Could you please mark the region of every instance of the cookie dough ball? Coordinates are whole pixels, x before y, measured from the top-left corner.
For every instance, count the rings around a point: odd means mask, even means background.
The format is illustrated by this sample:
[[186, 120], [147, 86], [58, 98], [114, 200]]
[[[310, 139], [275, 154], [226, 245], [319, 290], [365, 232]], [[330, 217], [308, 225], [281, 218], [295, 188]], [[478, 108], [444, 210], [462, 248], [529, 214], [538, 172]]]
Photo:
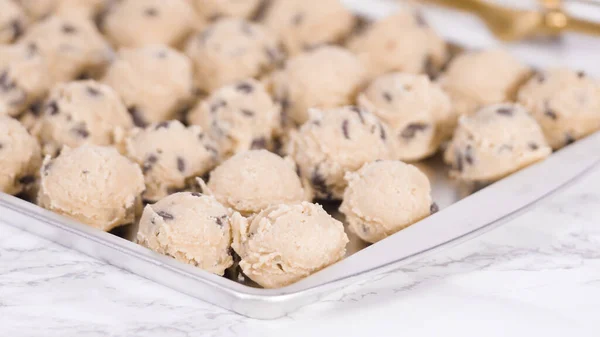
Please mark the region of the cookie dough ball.
[[139, 167], [117, 152], [116, 148], [91, 145], [87, 144], [74, 149], [66, 147], [62, 149], [60, 156], [52, 160], [47, 156], [41, 171], [41, 184], [38, 196], [38, 204], [47, 209], [72, 218], [83, 223], [101, 230], [108, 231], [118, 226], [133, 223], [136, 211], [141, 207], [141, 194], [144, 190], [144, 180], [143, 175]]
[[224, 18], [209, 26], [203, 31], [189, 40], [186, 49], [186, 53], [193, 61], [199, 88], [205, 91], [210, 92], [222, 86], [250, 77], [257, 77], [266, 73], [281, 63], [283, 56], [278, 46], [277, 39], [268, 31], [261, 26], [241, 19], [231, 18]]
[[277, 101], [281, 102], [284, 117], [289, 118], [290, 122], [300, 125], [308, 119], [308, 108], [315, 108], [327, 109], [352, 104], [357, 93], [366, 80], [366, 72], [364, 67], [358, 59], [351, 53], [343, 48], [331, 46], [325, 46], [317, 49], [300, 54], [288, 60], [283, 70], [275, 74], [272, 79], [272, 84], [274, 95]]
[[23, 10], [12, 0], [0, 0], [0, 44], [6, 44], [14, 42], [19, 37], [22, 35], [29, 21]]
[[155, 45], [138, 48], [124, 48], [119, 51], [117, 59], [110, 65], [102, 82], [114, 88], [124, 101], [131, 115], [136, 126], [143, 127], [151, 123], [174, 119], [190, 102], [193, 96], [193, 79], [192, 64], [186, 56], [166, 46]]
[[452, 165], [451, 176], [464, 181], [479, 182], [489, 182], [497, 180], [516, 171], [545, 158], [551, 153], [551, 149], [547, 144], [541, 129], [533, 117], [520, 105], [506, 103], [487, 106], [470, 116], [461, 116], [452, 140], [445, 152], [445, 161]]
[[265, 150], [254, 150], [237, 154], [224, 162], [211, 172], [208, 187], [218, 200], [225, 205], [243, 214], [256, 213], [272, 205], [301, 202], [307, 199], [307, 194], [303, 187], [300, 179], [296, 172], [294, 163]]
[[0, 116], [0, 192], [2, 192], [13, 195], [21, 193], [24, 189], [36, 181], [37, 172], [42, 162], [40, 146], [35, 138], [29, 134], [25, 128], [16, 120], [6, 116]]
[[416, 166], [406, 164], [400, 161], [377, 161], [363, 166], [360, 170], [346, 175], [348, 184], [340, 210], [346, 216], [346, 220], [351, 230], [363, 240], [372, 243], [379, 241], [428, 216], [436, 206], [432, 203], [430, 181]]
[[252, 79], [248, 79], [220, 88], [205, 100], [200, 103], [188, 116], [188, 122], [199, 125], [208, 132], [210, 137], [217, 141], [220, 152], [223, 158], [227, 158], [236, 153], [251, 149], [258, 149], [262, 148], [273, 149], [273, 137], [279, 132], [280, 126], [279, 106], [275, 104], [261, 83]]
[[563, 68], [556, 68], [538, 74], [530, 79], [521, 89], [518, 94], [518, 101], [528, 109], [541, 126], [548, 142], [552, 148], [557, 149], [594, 132], [600, 128], [600, 84], [587, 76], [582, 72], [577, 72]]
[[345, 255], [348, 238], [344, 231], [343, 224], [330, 216], [320, 205], [303, 202], [295, 205], [278, 205], [270, 207], [249, 219], [242, 217], [239, 213], [235, 213], [232, 219], [233, 241], [232, 247], [241, 259], [239, 264], [245, 275], [260, 285], [266, 288], [277, 288], [291, 284], [316, 272], [342, 259]]
[[76, 147], [86, 143], [100, 145], [114, 145], [114, 136], [116, 128], [128, 129], [133, 126], [132, 120], [120, 98], [114, 90], [110, 87], [92, 80], [59, 83], [52, 89], [48, 98], [36, 133], [43, 145], [45, 154], [55, 155], [64, 145], [71, 147]]
[[115, 45], [121, 47], [139, 47], [150, 44], [161, 44], [179, 47], [192, 31], [195, 19], [194, 11], [190, 4], [184, 0], [123, 0], [112, 6], [106, 15], [103, 22], [103, 30], [110, 41]]
[[111, 0], [16, 0], [24, 9], [27, 14], [35, 20], [40, 20], [52, 14], [56, 14], [65, 17], [75, 17], [80, 18], [93, 19], [105, 9]]
[[450, 95], [455, 112], [460, 115], [473, 113], [486, 105], [505, 102], [513, 100], [519, 85], [530, 75], [530, 69], [504, 50], [497, 49], [491, 50], [465, 53], [458, 56], [450, 63], [448, 69], [440, 80], [443, 89]]
[[208, 22], [216, 20], [223, 17], [250, 18], [259, 11], [261, 6], [265, 0], [242, 0], [244, 1], [236, 0], [189, 0], [195, 8], [201, 19]]
[[4, 115], [17, 116], [33, 104], [41, 100], [48, 91], [51, 84], [47, 75], [49, 67], [46, 61], [35, 44], [17, 44], [15, 45], [0, 45], [0, 116]]
[[217, 154], [214, 143], [208, 139], [199, 126], [186, 127], [178, 121], [174, 120], [150, 125], [145, 129], [135, 129], [124, 141], [124, 148], [127, 156], [141, 166], [145, 177], [146, 189], [143, 198], [150, 202], [155, 201], [175, 191], [185, 188], [190, 178], [204, 175], [215, 166], [217, 159]]
[[376, 22], [360, 34], [351, 39], [348, 43], [348, 48], [355, 53], [367, 67], [370, 77], [375, 77], [382, 74], [395, 71], [414, 73], [426, 72], [432, 76], [436, 74], [446, 61], [447, 57], [447, 47], [443, 39], [433, 31], [416, 11], [405, 10]]
[[49, 66], [48, 75], [53, 83], [71, 80], [83, 75], [89, 75], [94, 76], [102, 72], [107, 64], [112, 60], [114, 52], [102, 37], [92, 22], [85, 19], [52, 16], [31, 26], [18, 43], [35, 45], [46, 59]]
[[266, 12], [264, 22], [267, 27], [278, 34], [288, 53], [293, 55], [320, 45], [338, 42], [345, 38], [353, 29], [355, 22], [354, 15], [338, 0], [275, 0]]
[[225, 270], [233, 264], [233, 260], [230, 254], [231, 236], [230, 211], [218, 202], [214, 197], [192, 192], [181, 192], [167, 196], [156, 203], [145, 207], [139, 226], [137, 237], [138, 243], [154, 251], [174, 258], [184, 263], [194, 265], [215, 274], [223, 275]]
[[309, 180], [318, 198], [341, 200], [347, 183], [344, 179], [344, 173], [358, 170], [363, 164], [380, 159], [391, 159], [395, 158], [394, 144], [390, 140], [390, 131], [379, 119], [369, 112], [355, 107], [345, 107], [327, 110], [311, 110], [311, 119], [302, 126], [297, 133], [292, 134], [288, 152], [298, 165], [302, 176]]
[[435, 84], [431, 82], [427, 76], [401, 73], [391, 73], [377, 77], [358, 98], [359, 105], [367, 110], [371, 111], [388, 125], [398, 144], [398, 159], [408, 161], [416, 161], [427, 157], [436, 152], [442, 142], [446, 140], [452, 135], [453, 127], [456, 123], [456, 118], [453, 114], [449, 97]]

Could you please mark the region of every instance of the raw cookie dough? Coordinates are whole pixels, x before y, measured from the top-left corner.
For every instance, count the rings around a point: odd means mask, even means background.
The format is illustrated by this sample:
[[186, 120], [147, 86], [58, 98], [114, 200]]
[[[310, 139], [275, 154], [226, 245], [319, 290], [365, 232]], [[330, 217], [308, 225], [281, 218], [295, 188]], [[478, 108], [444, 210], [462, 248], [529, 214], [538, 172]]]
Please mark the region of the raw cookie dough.
[[143, 175], [139, 167], [120, 154], [115, 148], [84, 144], [76, 149], [63, 148], [60, 155], [52, 160], [47, 155], [41, 170], [41, 184], [38, 196], [38, 205], [54, 212], [73, 218], [78, 221], [104, 231], [109, 231], [118, 226], [133, 223], [136, 211], [141, 207], [141, 194], [144, 190], [144, 180]]
[[110, 0], [16, 0], [23, 8], [28, 15], [35, 20], [39, 20], [52, 14], [56, 14], [65, 17], [75, 17], [93, 19], [107, 6]]
[[234, 263], [230, 253], [231, 237], [230, 211], [222, 205], [213, 197], [194, 192], [181, 192], [167, 196], [154, 204], [146, 206], [140, 221], [136, 242], [154, 251], [174, 258], [179, 261], [199, 267], [214, 274], [223, 275], [225, 270]]
[[199, 125], [208, 132], [209, 136], [217, 142], [222, 158], [227, 158], [236, 153], [251, 149], [258, 149], [262, 148], [273, 149], [273, 137], [280, 132], [280, 107], [274, 103], [272, 99], [261, 83], [252, 79], [246, 79], [219, 89], [215, 91], [206, 99], [199, 104], [188, 116], [189, 123]]
[[70, 18], [52, 16], [30, 26], [23, 36], [18, 42], [22, 44], [35, 44], [40, 52], [46, 59], [49, 66], [49, 72], [46, 76], [50, 77], [52, 83], [71, 80], [83, 75], [94, 76], [103, 71], [105, 67], [113, 58], [114, 52], [97, 30], [90, 20], [79, 18]]
[[327, 109], [345, 105], [353, 104], [355, 96], [366, 80], [366, 72], [364, 67], [358, 59], [350, 52], [340, 47], [330, 46], [324, 46], [311, 51], [302, 53], [288, 60], [283, 70], [273, 75], [272, 84], [275, 99], [282, 104], [282, 118], [284, 122], [300, 125], [308, 119], [308, 108], [315, 108]]
[[144, 200], [151, 202], [156, 201], [177, 190], [185, 188], [188, 179], [204, 175], [215, 166], [217, 159], [217, 151], [214, 144], [203, 132], [199, 126], [186, 127], [177, 120], [173, 120], [150, 125], [145, 129], [134, 129], [124, 141], [123, 147], [128, 157], [141, 166], [145, 177], [146, 189], [143, 195]]
[[404, 10], [376, 22], [348, 42], [348, 48], [357, 54], [368, 70], [371, 78], [388, 72], [399, 71], [411, 73], [419, 73], [424, 72], [434, 77], [445, 63], [448, 56], [446, 44], [442, 38], [428, 26], [418, 11]]
[[189, 39], [186, 49], [186, 53], [193, 61], [196, 73], [197, 84], [200, 89], [210, 92], [222, 86], [250, 77], [257, 77], [266, 73], [280, 64], [283, 59], [283, 55], [273, 34], [260, 25], [236, 18], [225, 18], [219, 20], [207, 27], [204, 31]]
[[538, 74], [531, 79], [522, 87], [518, 94], [518, 101], [527, 108], [542, 127], [547, 141], [553, 148], [557, 149], [600, 129], [600, 84], [587, 76], [582, 72], [577, 72], [563, 68], [555, 68]]
[[545, 158], [551, 153], [551, 149], [547, 144], [541, 128], [532, 116], [521, 106], [515, 104], [505, 103], [488, 106], [469, 116], [461, 116], [452, 140], [445, 152], [445, 161], [452, 166], [450, 175], [463, 181], [480, 182], [484, 183], [494, 181]]
[[85, 143], [100, 145], [114, 145], [114, 133], [116, 128], [128, 129], [133, 127], [132, 120], [120, 98], [114, 90], [110, 87], [92, 80], [59, 83], [52, 89], [44, 107], [42, 116], [34, 133], [40, 138], [45, 154], [55, 155], [63, 146], [76, 147]]
[[27, 132], [27, 131], [18, 121], [7, 116], [0, 116], [0, 192], [2, 192], [13, 195], [21, 193], [24, 189], [34, 183], [36, 180], [37, 173], [42, 161], [40, 147], [36, 139]]
[[180, 46], [194, 28], [195, 15], [194, 10], [186, 0], [124, 0], [116, 3], [110, 8], [103, 21], [103, 30], [107, 37], [117, 47], [139, 47], [151, 44], [161, 44], [173, 46]]
[[327, 110], [311, 110], [311, 119], [304, 124], [297, 132], [292, 134], [288, 152], [298, 165], [302, 176], [309, 180], [318, 198], [331, 199], [340, 200], [347, 184], [344, 178], [344, 173], [358, 170], [363, 164], [380, 159], [393, 159], [396, 155], [389, 129], [375, 116], [370, 112], [354, 107], [349, 106]]
[[362, 239], [371, 243], [377, 242], [426, 217], [437, 207], [432, 203], [430, 181], [416, 166], [406, 164], [400, 161], [378, 161], [366, 164], [359, 170], [345, 175], [348, 183], [340, 209], [345, 216], [350, 229]]
[[455, 113], [460, 115], [473, 113], [486, 105], [514, 100], [518, 86], [530, 75], [530, 69], [521, 63], [506, 51], [497, 49], [474, 52], [467, 52], [456, 57], [449, 65], [448, 69], [440, 79], [440, 83], [445, 91], [450, 95]]
[[425, 75], [415, 75], [404, 73], [390, 73], [376, 78], [358, 98], [359, 105], [365, 109], [371, 111], [390, 126], [391, 131], [398, 145], [398, 159], [408, 161], [415, 161], [423, 159], [435, 153], [442, 142], [451, 137], [457, 118], [453, 115], [449, 97]]
[[232, 219], [233, 242], [232, 247], [241, 259], [239, 264], [245, 275], [260, 285], [266, 288], [277, 288], [291, 284], [316, 272], [342, 259], [345, 255], [348, 238], [344, 231], [343, 224], [333, 218], [319, 205], [306, 202], [293, 205], [279, 205], [273, 206], [248, 219], [243, 217], [239, 213], [235, 213]]
[[14, 42], [19, 37], [22, 35], [29, 21], [23, 10], [19, 7], [15, 1], [11, 0], [0, 0], [0, 45]]
[[338, 0], [274, 0], [266, 12], [264, 20], [265, 25], [278, 35], [289, 54], [294, 55], [317, 46], [325, 44], [339, 42], [351, 32], [355, 23], [354, 15]]
[[189, 0], [203, 21], [211, 22], [223, 17], [233, 17], [249, 19], [260, 10], [263, 3], [269, 0]]
[[211, 172], [208, 187], [213, 195], [223, 204], [243, 214], [256, 213], [272, 205], [301, 202], [309, 199], [300, 179], [296, 172], [295, 164], [291, 161], [286, 160], [266, 150], [253, 150], [237, 154], [224, 162]]
[[108, 69], [104, 78], [103, 82], [114, 88], [119, 94], [125, 103], [133, 119], [135, 125], [142, 127], [151, 123], [174, 119], [178, 113], [188, 106], [193, 96], [193, 73], [191, 61], [180, 52], [165, 46], [155, 45], [138, 48], [122, 48], [119, 52], [117, 58]]
[[17, 116], [25, 110], [31, 105], [41, 100], [48, 90], [51, 84], [47, 75], [49, 67], [46, 61], [39, 51], [35, 44], [16, 44], [14, 45], [0, 45], [0, 116], [4, 115]]

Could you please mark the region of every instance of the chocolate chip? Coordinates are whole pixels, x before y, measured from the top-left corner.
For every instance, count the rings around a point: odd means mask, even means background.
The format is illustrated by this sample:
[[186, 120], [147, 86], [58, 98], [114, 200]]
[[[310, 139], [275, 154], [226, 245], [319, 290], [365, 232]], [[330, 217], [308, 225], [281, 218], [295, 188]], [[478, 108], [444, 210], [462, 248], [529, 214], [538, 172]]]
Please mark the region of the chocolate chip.
[[174, 216], [172, 214], [165, 211], [159, 211], [155, 213], [165, 220], [173, 220], [174, 218]]
[[205, 134], [203, 133], [199, 133], [198, 135], [198, 139], [201, 141], [203, 141], [205, 137]]
[[568, 132], [565, 136], [565, 145], [569, 145], [575, 142], [576, 141], [574, 137], [570, 134]]
[[227, 215], [222, 215], [218, 217], [214, 217], [215, 219], [216, 224], [220, 227], [223, 227], [224, 223], [227, 219]]
[[294, 26], [298, 26], [302, 24], [305, 18], [305, 17], [304, 13], [297, 13], [291, 18], [291, 22]]
[[248, 117], [252, 117], [256, 114], [252, 111], [247, 109], [240, 109], [240, 112], [244, 115]]
[[538, 149], [539, 147], [539, 145], [533, 142], [532, 142], [528, 143], [529, 150], [530, 149], [534, 151]]
[[578, 70], [577, 75], [579, 78], [584, 78], [586, 75], [587, 74], [583, 71], [579, 71]]
[[13, 90], [16, 86], [16, 83], [10, 79], [7, 69], [0, 74], [0, 90], [6, 92]]
[[86, 89], [89, 95], [94, 96], [101, 96], [102, 94], [99, 90], [90, 86], [87, 86]]
[[346, 139], [350, 139], [348, 127], [349, 123], [349, 122], [347, 119], [342, 122], [342, 128], [343, 134]]
[[86, 175], [84, 174], [88, 174], [91, 172], [88, 170], [84, 170], [83, 169], [82, 174]]
[[51, 101], [47, 104], [46, 108], [47, 114], [52, 115], [56, 115], [59, 113], [59, 109], [58, 105], [56, 101]]
[[385, 141], [387, 137], [386, 132], [384, 128], [383, 124], [379, 123], [380, 134], [380, 138], [384, 141]]
[[279, 269], [284, 272], [286, 271], [284, 270], [283, 267], [281, 263], [278, 263], [276, 264]]
[[364, 223], [361, 224], [361, 229], [364, 234], [369, 234], [370, 232], [370, 228]]
[[34, 43], [31, 43], [27, 44], [27, 49], [28, 57], [31, 57], [37, 54], [38, 50], [38, 48], [36, 44]]
[[464, 159], [467, 164], [471, 165], [474, 163], [473, 154], [473, 148], [471, 145], [467, 145], [464, 155]]
[[552, 109], [548, 108], [547, 109], [544, 114], [553, 120], [557, 120], [558, 116], [557, 115]]
[[158, 160], [158, 158], [156, 155], [152, 154], [150, 154], [145, 160], [142, 166], [142, 169], [143, 173], [147, 173], [150, 169], [151, 170], [154, 165]]
[[536, 75], [536, 77], [539, 83], [544, 83], [546, 79], [546, 77], [543, 72], [538, 72]]
[[61, 29], [63, 33], [68, 34], [73, 34], [77, 32], [77, 30], [73, 25], [66, 23], [64, 24], [63, 24]]
[[88, 138], [90, 134], [87, 128], [85, 123], [80, 123], [73, 128], [72, 127], [72, 132], [73, 132], [82, 138]]
[[36, 101], [30, 105], [29, 110], [33, 116], [39, 117], [42, 109], [42, 102], [38, 101]]
[[463, 155], [459, 152], [461, 151], [456, 151], [455, 154], [455, 160], [453, 164], [454, 169], [460, 172], [462, 172], [464, 168], [463, 165]]
[[195, 197], [201, 197], [202, 195], [201, 193], [197, 192], [191, 192], [191, 195]]
[[155, 126], [155, 130], [159, 130], [159, 129], [163, 128], [167, 129], [169, 126], [170, 122], [168, 121], [163, 121], [159, 123]]
[[46, 176], [47, 176], [49, 171], [51, 168], [53, 164], [51, 161], [47, 163], [43, 166], [43, 168], [42, 169], [45, 177]]
[[158, 59], [163, 59], [167, 57], [167, 52], [163, 50], [162, 50], [155, 53], [155, 57], [160, 58]]
[[264, 18], [267, 11], [270, 6], [271, 2], [271, 0], [262, 0], [255, 11], [251, 18], [252, 21], [259, 22]]
[[267, 142], [265, 138], [264, 137], [260, 137], [260, 138], [253, 139], [253, 140], [250, 147], [252, 148], [250, 149], [265, 149], [267, 146]]
[[504, 144], [499, 147], [498, 152], [501, 153], [506, 151], [511, 152], [513, 150], [513, 146], [506, 144]]
[[312, 185], [316, 191], [322, 194], [328, 194], [328, 187], [325, 178], [319, 173], [318, 168], [318, 167], [313, 170], [313, 171], [311, 175], [311, 179], [310, 180]]
[[238, 91], [246, 94], [251, 93], [253, 92], [254, 88], [250, 83], [245, 82], [241, 82], [236, 86], [236, 90]]
[[0, 151], [3, 147], [3, 145], [1, 142], [0, 145]]
[[393, 98], [391, 94], [388, 92], [383, 92], [382, 95], [384, 99], [388, 102], [392, 102]]
[[419, 10], [414, 13], [415, 20], [418, 26], [425, 28], [429, 26], [423, 15], [422, 11]]
[[408, 140], [413, 139], [416, 135], [417, 132], [420, 132], [425, 130], [429, 128], [430, 127], [426, 124], [422, 123], [411, 123], [404, 128], [400, 134], [400, 136], [404, 139]]
[[12, 30], [12, 40], [15, 40], [22, 35], [24, 31], [22, 22], [18, 19], [15, 19], [10, 22], [10, 26]]
[[348, 108], [352, 111], [356, 112], [358, 116], [361, 123], [361, 124], [365, 124], [365, 120], [363, 114], [362, 109], [359, 108], [355, 106], [351, 106]]
[[227, 104], [224, 100], [220, 99], [210, 105], [210, 112], [212, 113], [216, 113], [218, 109], [219, 109], [222, 107], [226, 107], [227, 105]]
[[128, 111], [132, 118], [134, 125], [138, 127], [143, 127], [147, 126], [147, 123], [144, 118], [143, 115], [139, 109], [135, 106], [128, 107]]
[[209, 152], [210, 152], [213, 157], [217, 157], [218, 153], [217, 149], [210, 145], [204, 145], [204, 148]]
[[36, 179], [35, 176], [31, 175], [25, 175], [19, 179], [19, 183], [23, 185], [28, 185], [34, 182], [35, 182]]
[[156, 8], [150, 7], [151, 8], [147, 8], [144, 10], [144, 14], [149, 17], [154, 17], [158, 16], [158, 10]]
[[439, 205], [438, 207], [437, 203], [433, 202], [430, 206], [430, 214], [434, 214], [438, 212], [439, 210]]
[[505, 116], [512, 116], [514, 112], [512, 108], [508, 107], [501, 107], [496, 110], [496, 112], [497, 114]]
[[179, 171], [183, 173], [184, 172], [186, 167], [185, 160], [181, 157], [177, 157], [177, 167]]

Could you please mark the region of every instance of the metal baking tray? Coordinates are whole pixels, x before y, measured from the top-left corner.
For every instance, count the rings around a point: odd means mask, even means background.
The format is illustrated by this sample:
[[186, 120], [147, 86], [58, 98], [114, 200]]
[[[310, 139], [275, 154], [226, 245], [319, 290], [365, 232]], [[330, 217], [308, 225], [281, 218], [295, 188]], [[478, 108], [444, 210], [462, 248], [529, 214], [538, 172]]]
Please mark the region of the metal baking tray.
[[[197, 298], [246, 316], [262, 319], [271, 319], [283, 316], [303, 306], [318, 300], [332, 291], [348, 285], [400, 267], [435, 251], [463, 241], [485, 232], [512, 218], [532, 205], [574, 181], [600, 163], [600, 131], [556, 152], [543, 162], [537, 163], [472, 194], [471, 190], [448, 179], [446, 169], [438, 156], [418, 164], [431, 181], [433, 189], [432, 193], [441, 210], [437, 213], [373, 245], [367, 245], [351, 235], [347, 257], [341, 261], [292, 285], [278, 289], [263, 289], [246, 285], [218, 276], [151, 251], [126, 239], [131, 239], [136, 229], [132, 226], [120, 230], [119, 236], [97, 230], [12, 196], [0, 193], [0, 221], [36, 234]], [[365, 9], [365, 1], [345, 1], [356, 9]]]

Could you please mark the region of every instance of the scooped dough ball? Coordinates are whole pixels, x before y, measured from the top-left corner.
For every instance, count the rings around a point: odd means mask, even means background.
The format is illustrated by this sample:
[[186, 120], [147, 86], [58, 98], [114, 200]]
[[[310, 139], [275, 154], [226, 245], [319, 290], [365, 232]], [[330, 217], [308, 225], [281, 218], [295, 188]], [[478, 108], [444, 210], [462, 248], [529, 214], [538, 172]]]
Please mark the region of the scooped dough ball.
[[283, 57], [276, 38], [268, 31], [261, 26], [241, 19], [231, 18], [224, 18], [209, 26], [203, 31], [189, 40], [186, 49], [186, 53], [193, 61], [196, 73], [198, 87], [205, 91], [210, 92], [222, 86], [250, 77], [257, 77], [271, 70], [281, 63]]
[[205, 21], [214, 21], [223, 17], [250, 18], [259, 11], [261, 6], [265, 0], [189, 0], [195, 8], [200, 17]]
[[234, 263], [230, 253], [231, 237], [230, 211], [218, 202], [214, 197], [192, 192], [181, 192], [167, 196], [156, 203], [145, 207], [139, 226], [137, 237], [138, 243], [154, 251], [174, 258], [179, 261], [199, 267], [214, 274], [223, 275], [225, 270]]
[[505, 102], [513, 100], [519, 85], [530, 75], [530, 69], [504, 50], [496, 49], [492, 50], [465, 53], [458, 56], [450, 63], [448, 69], [440, 80], [443, 89], [450, 95], [455, 112], [460, 115], [473, 113], [486, 105]]
[[551, 149], [547, 144], [541, 129], [537, 122], [522, 106], [507, 103], [487, 106], [470, 116], [461, 116], [452, 140], [445, 153], [445, 161], [452, 166], [450, 175], [464, 181], [481, 182], [489, 182], [497, 180], [507, 175], [545, 158], [551, 153]]
[[532, 78], [519, 90], [518, 101], [526, 107], [533, 115], [541, 126], [548, 142], [553, 148], [557, 149], [600, 129], [600, 84], [587, 76], [582, 72], [577, 72], [563, 68], [556, 68], [538, 74]]
[[217, 152], [214, 144], [203, 132], [199, 126], [191, 126], [186, 128], [181, 122], [174, 120], [150, 125], [145, 129], [134, 129], [124, 141], [124, 147], [126, 155], [141, 166], [145, 177], [146, 190], [143, 196], [146, 201], [155, 201], [173, 192], [186, 187], [188, 179], [204, 175], [215, 166], [217, 159]]
[[155, 45], [138, 48], [124, 48], [119, 51], [117, 58], [108, 69], [103, 81], [117, 91], [125, 103], [133, 119], [135, 125], [142, 127], [151, 123], [174, 119], [190, 102], [193, 96], [193, 77], [192, 64], [186, 56], [166, 46]]
[[266, 150], [254, 150], [240, 153], [228, 159], [211, 172], [208, 187], [218, 200], [225, 205], [243, 214], [256, 213], [272, 205], [301, 202], [308, 199], [307, 194], [295, 169], [295, 164], [291, 161], [286, 160]]
[[103, 71], [105, 67], [114, 57], [114, 52], [90, 21], [88, 19], [52, 16], [30, 26], [19, 42], [23, 44], [33, 44], [37, 46], [40, 52], [46, 59], [49, 66], [49, 77], [53, 83], [71, 80], [83, 75], [95, 76]]
[[217, 141], [220, 152], [223, 158], [227, 158], [236, 153], [251, 149], [258, 149], [262, 148], [273, 149], [273, 137], [280, 132], [280, 108], [274, 102], [261, 83], [252, 79], [246, 79], [231, 85], [226, 86], [217, 90], [209, 97], [198, 105], [188, 116], [188, 122], [199, 125], [208, 132], [210, 137]]
[[348, 184], [340, 210], [345, 216], [350, 229], [366, 242], [375, 243], [426, 217], [437, 207], [432, 203], [430, 181], [417, 167], [398, 161], [378, 161], [366, 164], [359, 171], [346, 174]]
[[318, 198], [333, 199], [339, 200], [342, 196], [347, 183], [344, 179], [344, 173], [358, 170], [363, 164], [380, 159], [391, 159], [395, 158], [394, 144], [390, 140], [390, 131], [379, 119], [369, 112], [355, 107], [345, 107], [326, 110], [311, 110], [311, 119], [302, 126], [298, 132], [292, 134], [288, 152], [298, 165], [302, 176], [309, 180]]
[[128, 129], [133, 126], [132, 120], [120, 98], [114, 90], [110, 87], [92, 80], [59, 83], [52, 89], [45, 106], [43, 115], [36, 132], [44, 147], [44, 153], [54, 155], [65, 145], [72, 147], [76, 147], [86, 143], [101, 145], [114, 145], [114, 133], [116, 128]]
[[447, 47], [445, 43], [426, 23], [417, 11], [405, 10], [374, 23], [363, 32], [351, 39], [348, 43], [348, 48], [359, 56], [368, 69], [370, 77], [375, 77], [382, 74], [395, 71], [414, 73], [426, 72], [431, 76], [435, 75], [446, 61], [447, 57]]
[[117, 152], [116, 148], [91, 145], [86, 144], [74, 149], [63, 148], [60, 155], [52, 160], [47, 156], [41, 171], [41, 184], [38, 196], [38, 204], [45, 208], [101, 230], [108, 231], [118, 226], [133, 223], [136, 211], [141, 207], [141, 194], [144, 190], [144, 182], [143, 175], [139, 167]]
[[273, 31], [277, 33], [289, 54], [297, 54], [305, 50], [324, 44], [339, 42], [351, 32], [355, 23], [354, 15], [338, 0], [275, 0], [265, 13], [264, 24]]
[[359, 105], [367, 110], [371, 111], [390, 126], [390, 129], [398, 144], [398, 159], [409, 161], [420, 160], [429, 156], [436, 152], [442, 142], [452, 135], [453, 127], [456, 123], [456, 118], [453, 114], [449, 97], [435, 84], [430, 81], [427, 76], [401, 73], [391, 73], [377, 77], [358, 98]]
[[308, 118], [308, 108], [315, 108], [327, 109], [352, 104], [357, 93], [366, 80], [366, 72], [364, 67], [358, 59], [350, 52], [340, 47], [330, 46], [325, 46], [317, 49], [300, 54], [288, 60], [283, 70], [275, 74], [272, 79], [273, 92], [277, 101], [281, 102], [283, 117], [298, 125], [304, 123]]
[[110, 0], [16, 0], [24, 9], [27, 14], [35, 20], [39, 20], [52, 14], [56, 14], [65, 17], [75, 17], [93, 19], [107, 6]]
[[21, 36], [29, 22], [29, 20], [24, 12], [14, 0], [0, 0], [0, 44], [6, 44], [14, 42], [17, 38]]
[[123, 0], [112, 6], [103, 21], [103, 30], [113, 44], [120, 47], [139, 47], [150, 44], [161, 44], [179, 47], [192, 31], [195, 19], [194, 10], [188, 2], [184, 0]]
[[25, 128], [16, 120], [6, 116], [0, 116], [0, 191], [12, 195], [21, 193], [26, 188], [36, 181], [37, 172], [42, 162], [40, 146], [35, 138], [29, 134]]
[[51, 84], [47, 75], [48, 69], [48, 64], [37, 48], [35, 44], [19, 44], [17, 45], [0, 45], [0, 116], [4, 115], [17, 116], [25, 110], [31, 105], [42, 99], [47, 92]]
[[348, 238], [344, 231], [343, 224], [330, 216], [320, 205], [303, 202], [295, 205], [278, 205], [270, 207], [249, 219], [242, 217], [239, 213], [235, 213], [232, 219], [233, 241], [232, 247], [241, 259], [239, 264], [245, 275], [260, 285], [266, 288], [277, 288], [291, 284], [316, 272], [342, 259], [345, 255]]

